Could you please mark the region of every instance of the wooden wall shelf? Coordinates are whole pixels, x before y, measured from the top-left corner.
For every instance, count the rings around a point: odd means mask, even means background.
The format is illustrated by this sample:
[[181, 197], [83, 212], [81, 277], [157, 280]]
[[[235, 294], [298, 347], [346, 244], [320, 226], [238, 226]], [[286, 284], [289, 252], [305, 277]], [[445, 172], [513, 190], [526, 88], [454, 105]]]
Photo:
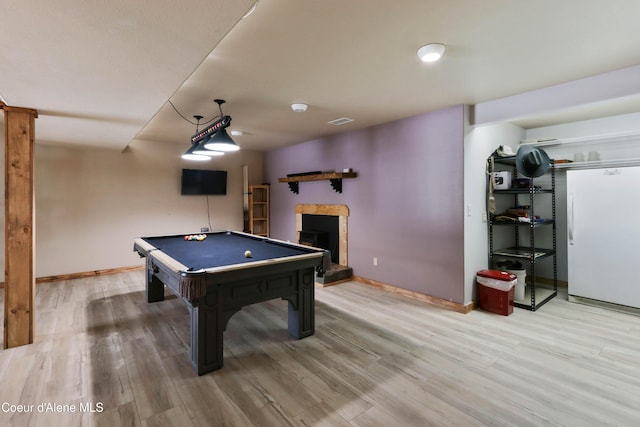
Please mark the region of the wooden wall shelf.
[[279, 182], [284, 182], [288, 183], [290, 189], [294, 194], [299, 194], [299, 182], [304, 182], [325, 180], [329, 180], [333, 189], [338, 193], [342, 193], [342, 179], [349, 178], [357, 178], [357, 172], [340, 172], [338, 173], [334, 172], [332, 173], [326, 173], [307, 175], [292, 176], [283, 178], [279, 178]]
[[265, 237], [269, 237], [269, 227], [270, 221], [269, 217], [270, 213], [270, 185], [251, 185], [249, 188], [249, 232], [252, 234]]

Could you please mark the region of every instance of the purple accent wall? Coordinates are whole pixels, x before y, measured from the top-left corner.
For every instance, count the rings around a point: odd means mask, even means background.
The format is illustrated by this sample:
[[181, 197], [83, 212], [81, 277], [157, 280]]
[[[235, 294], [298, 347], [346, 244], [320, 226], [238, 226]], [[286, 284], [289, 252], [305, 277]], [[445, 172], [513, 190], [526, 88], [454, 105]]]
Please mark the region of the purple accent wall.
[[[271, 184], [271, 237], [295, 242], [295, 204], [346, 204], [350, 210], [348, 221], [348, 263], [355, 275], [462, 304], [464, 300], [464, 183], [463, 179], [464, 119], [463, 105], [445, 109], [382, 125], [305, 142], [266, 153], [264, 159], [264, 179]], [[317, 170], [340, 171], [349, 167], [359, 174], [357, 178], [343, 180], [343, 193], [335, 193], [328, 181], [300, 182], [298, 195], [292, 193], [287, 184], [278, 182], [278, 178], [294, 173]], [[377, 266], [372, 265], [374, 256], [378, 262]]]

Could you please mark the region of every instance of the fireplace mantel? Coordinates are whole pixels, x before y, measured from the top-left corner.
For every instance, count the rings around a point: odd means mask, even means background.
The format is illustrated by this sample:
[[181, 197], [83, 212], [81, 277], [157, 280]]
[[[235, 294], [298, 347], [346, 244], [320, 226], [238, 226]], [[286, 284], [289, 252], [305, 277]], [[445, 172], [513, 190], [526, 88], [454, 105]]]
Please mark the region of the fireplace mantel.
[[295, 206], [296, 220], [296, 231], [298, 239], [302, 230], [302, 214], [317, 215], [321, 215], [338, 216], [338, 241], [339, 251], [338, 258], [339, 260], [338, 264], [344, 266], [348, 266], [348, 236], [347, 219], [349, 215], [349, 208], [345, 205], [323, 204], [298, 204]]
[[352, 172], [337, 173], [333, 172], [331, 173], [325, 173], [305, 175], [290, 176], [283, 178], [279, 178], [279, 182], [284, 182], [288, 183], [290, 190], [297, 195], [299, 192], [299, 182], [303, 182], [323, 180], [329, 180], [333, 189], [338, 193], [342, 193], [342, 179], [347, 178], [356, 178], [358, 173]]
[[328, 215], [335, 216], [340, 216], [349, 217], [349, 208], [345, 205], [316, 204], [297, 204], [295, 208], [296, 215], [297, 214]]

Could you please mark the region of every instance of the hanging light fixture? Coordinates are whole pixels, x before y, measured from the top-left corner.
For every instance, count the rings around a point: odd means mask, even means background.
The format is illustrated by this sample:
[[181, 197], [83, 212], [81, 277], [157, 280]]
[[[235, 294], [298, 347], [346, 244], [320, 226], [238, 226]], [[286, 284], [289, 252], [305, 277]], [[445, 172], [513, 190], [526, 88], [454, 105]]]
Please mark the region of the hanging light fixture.
[[227, 116], [224, 116], [221, 106], [225, 101], [221, 99], [215, 99], [214, 102], [218, 103], [221, 119], [221, 126], [216, 130], [214, 134], [210, 135], [209, 139], [204, 141], [204, 148], [210, 150], [225, 152], [229, 152], [238, 151], [240, 148], [226, 132], [226, 127], [230, 126], [231, 117]]
[[189, 149], [182, 154], [182, 159], [192, 161], [207, 161], [211, 159], [211, 158], [212, 157], [193, 153], [197, 147], [197, 145], [192, 145]]
[[[199, 147], [200, 143], [193, 143], [190, 148], [181, 155], [182, 159], [193, 161], [208, 161], [211, 157], [205, 155], [199, 154], [195, 152]], [[199, 123], [203, 116], [197, 115], [192, 116], [197, 120], [196, 129], [196, 134], [198, 131]]]
[[[195, 138], [197, 139], [192, 138], [192, 145], [195, 144], [195, 148], [194, 148], [192, 153], [196, 155], [211, 157], [220, 156], [224, 155], [224, 152], [207, 149], [204, 146], [204, 145], [208, 138], [204, 137], [205, 138]], [[196, 135], [200, 136], [199, 135], [198, 130], [196, 130]], [[203, 116], [197, 116], [201, 118]]]
[[240, 148], [233, 140], [228, 134], [225, 129], [221, 129], [211, 136], [209, 140], [204, 143], [204, 147], [208, 150], [214, 150], [222, 152], [231, 152], [238, 151]]
[[211, 150], [204, 147], [204, 143], [206, 141], [204, 141], [200, 143], [199, 143], [193, 153], [197, 155], [201, 155], [210, 157], [223, 156], [225, 153], [221, 151]]
[[[219, 107], [220, 115], [214, 117], [204, 124], [211, 123], [201, 131], [198, 130], [200, 121], [204, 116], [196, 115], [192, 116], [196, 119], [196, 132], [191, 138], [191, 147], [181, 156], [184, 160], [205, 161], [214, 156], [220, 156], [227, 152], [238, 151], [240, 148], [227, 133], [225, 129], [231, 124], [231, 117], [223, 114], [221, 106], [225, 101], [221, 99], [214, 99]], [[180, 113], [169, 99], [169, 103], [180, 116], [187, 121], [194, 124]]]

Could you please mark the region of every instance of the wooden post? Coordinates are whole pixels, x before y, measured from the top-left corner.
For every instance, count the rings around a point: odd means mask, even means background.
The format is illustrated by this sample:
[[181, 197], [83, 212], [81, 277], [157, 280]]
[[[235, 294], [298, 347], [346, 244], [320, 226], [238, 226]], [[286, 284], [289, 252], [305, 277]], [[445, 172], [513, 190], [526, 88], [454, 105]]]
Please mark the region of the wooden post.
[[5, 248], [4, 349], [31, 343], [34, 337], [35, 302], [35, 283], [34, 260], [35, 237], [34, 224], [34, 143], [36, 110], [0, 105], [4, 111], [5, 167]]

